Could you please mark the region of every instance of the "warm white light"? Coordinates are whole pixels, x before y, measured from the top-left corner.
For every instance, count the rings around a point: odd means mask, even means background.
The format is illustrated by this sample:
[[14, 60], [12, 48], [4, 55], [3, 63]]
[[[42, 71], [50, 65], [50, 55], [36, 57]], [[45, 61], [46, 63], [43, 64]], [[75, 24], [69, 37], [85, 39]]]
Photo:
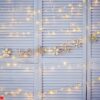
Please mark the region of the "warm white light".
[[26, 20], [27, 21], [31, 21], [31, 18], [27, 17]]
[[62, 63], [65, 65], [67, 65], [67, 62], [65, 61]]
[[62, 12], [64, 11], [60, 8], [59, 7], [58, 12], [62, 13], [60, 12]]
[[57, 91], [55, 90], [51, 90], [47, 92], [49, 93], [47, 94], [53, 95], [57, 93]]
[[12, 65], [10, 63], [6, 63], [6, 66], [10, 67]]

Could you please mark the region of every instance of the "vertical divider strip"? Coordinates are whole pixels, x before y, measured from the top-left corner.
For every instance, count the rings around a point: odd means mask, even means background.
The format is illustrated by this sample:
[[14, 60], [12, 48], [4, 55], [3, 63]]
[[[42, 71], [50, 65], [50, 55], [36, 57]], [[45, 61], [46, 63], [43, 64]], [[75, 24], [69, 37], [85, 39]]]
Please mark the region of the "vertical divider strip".
[[83, 24], [84, 22], [83, 26], [84, 24], [83, 28], [84, 26], [83, 30], [84, 28], [83, 33], [83, 40], [84, 46], [83, 44], [84, 48], [83, 56], [84, 58], [84, 68], [83, 66], [84, 74], [85, 76], [83, 81], [84, 85], [83, 87], [84, 91], [83, 96], [83, 100], [87, 100], [87, 1], [85, 0], [83, 0]]
[[38, 58], [37, 62], [38, 61], [36, 66], [35, 67], [35, 80], [34, 78], [35, 84], [34, 91], [35, 95], [34, 100], [42, 100], [42, 93], [43, 95], [42, 90], [42, 83], [43, 85], [42, 80], [42, 55], [40, 51], [41, 51], [42, 43], [42, 0], [35, 0], [35, 9], [34, 7], [35, 11], [36, 15], [35, 13], [35, 20], [34, 18], [35, 22], [35, 28], [36, 40], [37, 38], [36, 43], [37, 41], [36, 46], [36, 52], [38, 52], [36, 55], [37, 60]]
[[91, 6], [91, 1], [89, 0], [87, 0], [87, 100], [91, 100], [91, 42], [90, 37], [91, 33], [90, 35], [91, 31], [90, 33], [91, 27], [91, 8], [90, 10]]

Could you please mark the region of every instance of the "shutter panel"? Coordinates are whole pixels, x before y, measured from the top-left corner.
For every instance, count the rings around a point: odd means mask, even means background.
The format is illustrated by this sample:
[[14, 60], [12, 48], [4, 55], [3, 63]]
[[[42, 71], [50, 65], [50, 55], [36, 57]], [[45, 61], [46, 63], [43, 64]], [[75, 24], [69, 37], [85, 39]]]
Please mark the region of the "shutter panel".
[[34, 0], [0, 0], [0, 95], [4, 95], [6, 100], [33, 100], [34, 82], [34, 70], [35, 64], [34, 66], [35, 61], [34, 56], [35, 43], [34, 24]]
[[84, 38], [86, 34], [85, 29], [85, 21], [82, 19], [85, 19], [85, 3], [82, 1], [84, 0], [42, 0], [42, 17], [43, 22], [42, 45], [44, 49], [44, 53], [42, 57], [43, 69], [42, 67], [43, 85], [43, 100], [83, 100], [87, 99], [85, 97], [86, 92], [85, 89], [86, 83], [85, 85], [86, 80], [86, 76], [85, 69], [86, 68], [85, 63], [86, 62], [85, 59], [86, 50], [85, 45], [85, 40]]
[[99, 14], [100, 10], [100, 0], [91, 0], [90, 4], [91, 2], [91, 35], [92, 33], [91, 40], [91, 67], [92, 65], [91, 72], [91, 83], [92, 81], [91, 86], [91, 100], [100, 100], [100, 67], [99, 69], [100, 63], [100, 12]]

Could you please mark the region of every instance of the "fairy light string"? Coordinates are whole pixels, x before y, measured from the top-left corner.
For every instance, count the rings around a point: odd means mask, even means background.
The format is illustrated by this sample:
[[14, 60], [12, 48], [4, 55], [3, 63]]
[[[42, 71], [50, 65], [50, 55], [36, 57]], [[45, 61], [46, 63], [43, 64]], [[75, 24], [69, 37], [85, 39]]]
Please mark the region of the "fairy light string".
[[[58, 89], [53, 89], [46, 91], [42, 92], [44, 93], [39, 93], [39, 97], [40, 95], [44, 95], [44, 96], [48, 94], [51, 95], [55, 95], [59, 93], [60, 92], [65, 92], [67, 94], [73, 94], [71, 93], [80, 91], [81, 87], [82, 87], [80, 83], [77, 83], [77, 84], [71, 87], [62, 87]], [[6, 92], [8, 91], [4, 88], [2, 87], [0, 87], [0, 91], [2, 95], [5, 95], [5, 97], [8, 96], [17, 97], [15, 96], [22, 95], [28, 98], [28, 100], [31, 100], [33, 97], [34, 99], [34, 97], [33, 93], [29, 92], [26, 92], [20, 88], [18, 88], [13, 91]], [[100, 81], [100, 76], [99, 76], [96, 78], [95, 79], [93, 82], [94, 85], [96, 83], [94, 82]]]

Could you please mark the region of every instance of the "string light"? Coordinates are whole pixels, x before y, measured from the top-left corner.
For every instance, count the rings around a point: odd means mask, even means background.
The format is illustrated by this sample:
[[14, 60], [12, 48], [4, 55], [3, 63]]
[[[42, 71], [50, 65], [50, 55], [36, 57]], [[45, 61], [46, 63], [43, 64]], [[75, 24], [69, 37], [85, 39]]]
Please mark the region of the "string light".
[[22, 91], [22, 89], [18, 88], [17, 88], [15, 92], [16, 92], [17, 95], [21, 93]]
[[47, 19], [44, 19], [44, 23], [47, 24], [49, 23], [49, 19], [45, 18]]
[[28, 50], [19, 50], [19, 56], [25, 58], [32, 56], [32, 50], [30, 49], [26, 49]]
[[[75, 90], [80, 90], [81, 85], [82, 84], [78, 83], [74, 86], [70, 87], [63, 87], [65, 88], [62, 87], [58, 89], [50, 90], [44, 92], [43, 95], [49, 94], [50, 95], [55, 95], [60, 92], [64, 92], [70, 94], [74, 92]], [[77, 91], [77, 92], [78, 92], [79, 91]]]
[[[66, 92], [66, 93], [70, 94], [74, 92], [74, 90], [80, 90], [81, 84], [79, 83], [78, 82], [75, 86], [71, 87], [66, 87], [62, 88], [55, 90], [57, 89], [53, 90], [48, 90], [48, 91], [43, 93], [44, 95], [47, 94], [51, 95], [55, 95], [60, 91]], [[23, 90], [21, 88], [17, 88], [16, 90], [8, 92], [4, 92], [5, 95], [18, 96], [16, 95], [22, 94], [26, 96], [28, 98], [33, 98], [33, 94], [32, 93], [28, 93], [24, 92], [23, 94]], [[3, 88], [1, 89], [0, 87], [0, 91], [1, 91], [5, 90]], [[98, 80], [100, 77], [99, 77], [95, 80]]]
[[31, 19], [32, 18], [28, 17], [27, 16], [26, 21], [31, 21]]
[[39, 15], [41, 12], [41, 10], [36, 11], [38, 12]]
[[68, 3], [68, 7], [71, 7], [74, 6], [70, 3], [69, 5]]
[[58, 11], [59, 13], [63, 12], [62, 8], [59, 8]]
[[97, 41], [98, 40], [97, 36], [100, 35], [100, 31], [96, 31], [98, 32], [92, 33], [90, 39], [91, 37], [91, 41]]
[[[74, 90], [79, 90], [81, 85], [79, 83], [77, 84], [72, 88], [73, 87], [66, 87], [62, 88], [55, 90], [57, 89], [53, 90], [49, 90], [46, 92], [44, 92], [44, 94], [55, 95], [60, 91], [62, 91], [68, 93], [68, 94], [74, 92]], [[18, 88], [15, 90], [10, 92], [6, 92], [3, 94], [14, 96], [14, 97], [20, 94], [21, 94], [25, 95], [28, 99], [31, 98], [33, 98], [33, 94], [31, 93], [23, 93], [22, 89]]]
[[98, 3], [98, 0], [94, 0], [95, 7]]
[[67, 62], [65, 61], [62, 63], [65, 65], [67, 65]]
[[6, 63], [6, 66], [10, 67], [12, 65], [10, 63]]
[[64, 19], [68, 19], [69, 17], [67, 14], [63, 16]]
[[51, 90], [47, 92], [49, 93], [48, 94], [52, 95], [57, 94], [57, 90]]
[[40, 22], [38, 21], [36, 21], [36, 25], [40, 25]]
[[12, 64], [15, 68], [17, 65], [17, 63], [12, 63]]
[[[28, 98], [33, 98], [33, 94], [31, 93], [25, 93], [26, 97]], [[29, 100], [31, 99], [27, 99]]]
[[50, 35], [54, 36], [55, 35], [57, 34], [54, 32], [53, 31]]
[[42, 32], [43, 30], [42, 26], [41, 28], [40, 26], [39, 31]]
[[27, 13], [32, 13], [33, 12], [33, 8], [31, 7], [27, 7], [26, 10]]
[[73, 5], [70, 9], [71, 9], [71, 13], [72, 13], [74, 9]]
[[99, 77], [96, 79], [100, 81], [100, 77]]
[[10, 57], [12, 54], [12, 50], [7, 48], [2, 51], [2, 56], [5, 57]]
[[[33, 54], [33, 50], [31, 48], [24, 50], [21, 49], [17, 51], [17, 55], [20, 57], [27, 58], [28, 57], [32, 57], [30, 56], [35, 55], [35, 53], [41, 54], [45, 54], [43, 53], [48, 54], [58, 55], [64, 53], [70, 53], [73, 49], [73, 47], [77, 47], [78, 48], [82, 46], [83, 44], [83, 43], [82, 39], [78, 39], [80, 40], [75, 40], [71, 42], [62, 44], [62, 46], [58, 46], [51, 48], [53, 47], [49, 48], [43, 47], [41, 49], [41, 47], [35, 50]], [[14, 56], [13, 53], [14, 52], [16, 52], [11, 50], [13, 49], [9, 49], [7, 48], [3, 50], [2, 53], [3, 57], [10, 57]], [[69, 47], [69, 45], [72, 45], [72, 47]]]
[[68, 93], [72, 93], [72, 89], [71, 88], [67, 88], [65, 91]]
[[[60, 47], [61, 46], [57, 46], [56, 49], [52, 48], [47, 48], [43, 49], [43, 52], [49, 54], [59, 54], [66, 53], [70, 53], [71, 50], [73, 50], [73, 47], [77, 47], [78, 48], [82, 46], [83, 44], [83, 43], [82, 39], [78, 39], [80, 40], [75, 40], [69, 43], [65, 43], [61, 45], [64, 45]], [[74, 45], [71, 47], [69, 47], [69, 45]], [[56, 50], [57, 48], [57, 52]]]
[[97, 37], [96, 34], [91, 34], [91, 40], [93, 41], [97, 41]]

